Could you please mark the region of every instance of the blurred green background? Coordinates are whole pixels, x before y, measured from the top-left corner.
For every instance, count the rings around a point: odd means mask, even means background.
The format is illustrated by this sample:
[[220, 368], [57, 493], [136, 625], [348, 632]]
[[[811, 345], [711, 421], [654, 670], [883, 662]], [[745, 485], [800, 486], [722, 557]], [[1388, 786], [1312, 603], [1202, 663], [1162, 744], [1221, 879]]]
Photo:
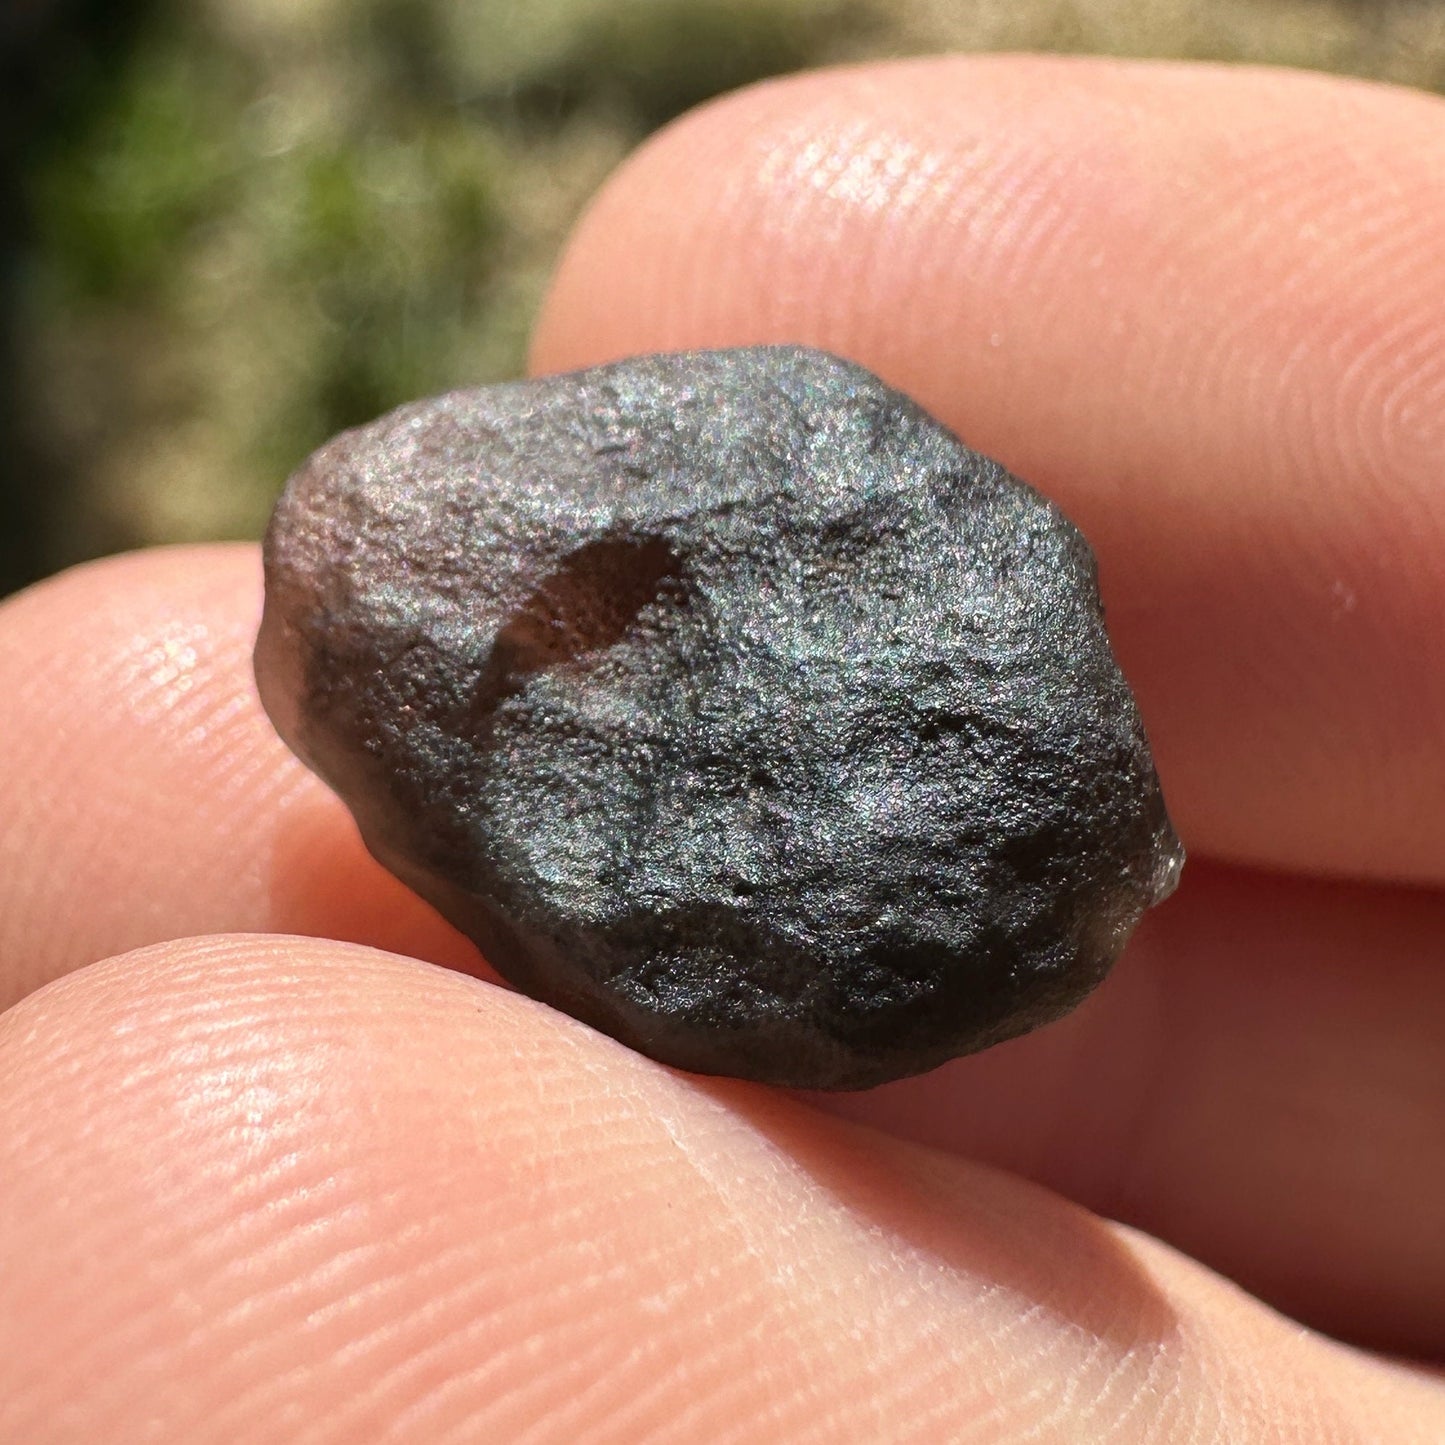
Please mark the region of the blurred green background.
[[959, 49], [1026, 49], [1258, 61], [1320, 68], [1445, 90], [1445, 6], [1435, 0], [639, 0], [108, 0], [11, 0], [0, 24], [4, 134], [0, 147], [0, 271], [8, 445], [0, 473], [0, 593], [81, 558], [149, 542], [257, 535], [284, 475], [332, 432], [418, 394], [515, 375], [544, 282], [573, 217], [610, 168], [651, 129], [715, 93], [770, 74], [843, 60]]

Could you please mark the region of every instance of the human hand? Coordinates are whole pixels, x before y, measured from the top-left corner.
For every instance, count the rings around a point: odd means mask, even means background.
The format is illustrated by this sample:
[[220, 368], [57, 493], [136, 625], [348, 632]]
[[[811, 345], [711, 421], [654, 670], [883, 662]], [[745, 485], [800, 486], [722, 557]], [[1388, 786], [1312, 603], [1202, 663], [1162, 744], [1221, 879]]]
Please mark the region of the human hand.
[[1149, 917], [1109, 983], [1067, 1021], [919, 1079], [815, 1107], [769, 1089], [673, 1073], [486, 980], [475, 951], [366, 857], [340, 804], [286, 753], [259, 711], [250, 674], [260, 572], [253, 547], [173, 549], [112, 560], [50, 580], [0, 610], [0, 1005], [0, 1225], [0, 1439], [20, 1441], [1166, 1441], [1437, 1442], [1445, 1437], [1445, 1384], [1297, 1327], [1261, 1302], [1360, 1345], [1427, 1359], [1445, 1357], [1445, 745], [1445, 286], [1445, 104], [1407, 93], [1287, 74], [1027, 59], [953, 59], [795, 78], [709, 106], [648, 145], [606, 189], [573, 238], [540, 324], [533, 361], [548, 371], [646, 350], [788, 339], [856, 357], [1061, 503], [1095, 545], [1118, 657], [1136, 689], [1190, 863], [1177, 897]]

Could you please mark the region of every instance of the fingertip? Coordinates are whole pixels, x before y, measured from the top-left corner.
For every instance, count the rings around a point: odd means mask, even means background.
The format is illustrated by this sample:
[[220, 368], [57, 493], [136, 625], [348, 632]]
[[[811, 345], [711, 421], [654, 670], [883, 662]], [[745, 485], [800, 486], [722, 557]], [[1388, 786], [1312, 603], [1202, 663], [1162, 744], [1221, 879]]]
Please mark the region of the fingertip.
[[258, 548], [238, 544], [165, 548], [100, 560], [53, 577], [0, 605], [0, 932], [0, 1008], [71, 969], [166, 938], [225, 931], [316, 932], [408, 951], [476, 972], [482, 966], [474, 948], [368, 856], [343, 805], [282, 745], [259, 703], [250, 661], [261, 609], [262, 583]]
[[1344, 1439], [1349, 1420], [1431, 1420], [1413, 1383], [1381, 1384], [1358, 1360], [1310, 1341], [1160, 1246], [1134, 1240], [1031, 1186], [847, 1128], [755, 1086], [699, 1082], [661, 1068], [536, 1003], [412, 960], [318, 939], [231, 937], [167, 943], [75, 973], [10, 1011], [0, 1035], [0, 1432], [17, 1439], [239, 1438], [384, 1439], [936, 1439], [971, 1432], [1000, 1441], [1062, 1429], [1072, 1438], [1113, 1438], [1133, 1428], [1229, 1439], [1265, 1410], [1312, 1439]]
[[966, 56], [875, 65], [776, 80], [703, 108], [653, 139], [606, 185], [569, 242], [541, 315], [532, 357], [537, 370], [563, 370], [640, 352], [777, 342], [818, 345], [865, 364], [1062, 505], [1095, 546], [1115, 647], [1136, 690], [1175, 822], [1191, 851], [1252, 865], [1413, 882], [1437, 882], [1445, 868], [1445, 816], [1418, 801], [1445, 786], [1436, 722], [1445, 710], [1438, 632], [1445, 495], [1437, 484], [1445, 430], [1445, 307], [1438, 281], [1439, 216], [1445, 203], [1445, 107], [1438, 98], [1307, 73], [1067, 58]]

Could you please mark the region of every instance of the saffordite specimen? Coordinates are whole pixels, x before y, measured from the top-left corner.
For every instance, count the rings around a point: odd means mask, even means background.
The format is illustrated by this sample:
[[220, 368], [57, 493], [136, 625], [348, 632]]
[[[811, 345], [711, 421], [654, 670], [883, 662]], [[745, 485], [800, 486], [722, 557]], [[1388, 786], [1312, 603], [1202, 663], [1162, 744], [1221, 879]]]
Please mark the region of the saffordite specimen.
[[1091, 550], [1058, 510], [862, 369], [813, 350], [763, 348], [642, 358], [575, 374], [463, 392], [405, 407], [322, 448], [288, 484], [266, 539], [267, 600], [256, 660], [262, 698], [284, 739], [348, 801], [372, 852], [463, 929], [518, 986], [660, 1060], [690, 1069], [816, 1088], [860, 1088], [923, 1070], [1057, 1018], [1099, 982], [1145, 908], [1172, 890], [1181, 862], [1136, 710], [1105, 639]]

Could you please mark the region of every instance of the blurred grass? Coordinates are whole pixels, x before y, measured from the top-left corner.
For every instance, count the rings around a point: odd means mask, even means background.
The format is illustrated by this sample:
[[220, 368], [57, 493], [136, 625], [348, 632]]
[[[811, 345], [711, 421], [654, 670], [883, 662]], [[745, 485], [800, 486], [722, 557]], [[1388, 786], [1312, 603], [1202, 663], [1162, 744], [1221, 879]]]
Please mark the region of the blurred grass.
[[[90, 61], [26, 153], [19, 181], [28, 230], [10, 249], [12, 474], [0, 480], [0, 529], [12, 532], [0, 590], [89, 555], [157, 541], [257, 534], [283, 476], [331, 433], [415, 395], [515, 374], [547, 271], [577, 210], [610, 168], [651, 129], [719, 91], [808, 64], [951, 49], [1035, 49], [1269, 62], [1316, 67], [1445, 90], [1445, 5], [1430, 0], [771, 0], [164, 0], [135, 11], [125, 43]], [[75, 46], [50, 61], [75, 67]]]

